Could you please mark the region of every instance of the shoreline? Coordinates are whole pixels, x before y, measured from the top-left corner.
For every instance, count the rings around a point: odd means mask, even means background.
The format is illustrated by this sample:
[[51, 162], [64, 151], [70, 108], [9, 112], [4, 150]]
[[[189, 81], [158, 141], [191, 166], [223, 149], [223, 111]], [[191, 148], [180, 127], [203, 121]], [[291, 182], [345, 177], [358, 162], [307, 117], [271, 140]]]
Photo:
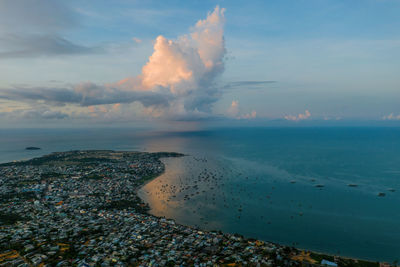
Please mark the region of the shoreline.
[[[204, 230], [198, 226], [192, 226], [176, 223], [174, 219], [166, 219], [149, 213], [150, 205], [140, 198], [138, 192], [147, 184], [166, 173], [166, 166], [161, 158], [188, 156], [183, 154], [170, 152], [160, 152], [156, 153], [106, 150], [77, 150], [79, 151], [57, 152], [22, 162], [11, 162], [0, 165], [0, 172], [10, 173], [10, 170], [21, 171], [35, 178], [35, 168], [42, 174], [41, 167], [48, 172], [53, 169], [48, 166], [61, 166], [67, 170], [74, 169], [74, 171], [56, 173], [49, 172], [50, 176], [42, 177], [37, 180], [40, 184], [56, 182], [54, 188], [56, 193], [62, 188], [62, 184], [69, 183], [72, 192], [65, 191], [64, 201], [56, 198], [49, 203], [44, 195], [52, 195], [47, 190], [43, 190], [42, 196], [34, 201], [21, 200], [19, 204], [22, 209], [31, 208], [43, 212], [50, 222], [63, 214], [77, 214], [81, 217], [89, 216], [103, 224], [106, 229], [97, 234], [98, 228], [93, 229], [95, 235], [100, 234], [106, 237], [113, 232], [113, 223], [123, 222], [130, 219], [134, 220], [133, 224], [124, 224], [125, 236], [138, 236], [136, 242], [140, 245], [143, 240], [147, 245], [156, 246], [156, 241], [170, 235], [175, 235], [180, 238], [186, 238], [187, 234], [191, 236], [188, 240], [190, 251], [203, 255], [201, 261], [212, 258], [219, 264], [237, 262], [247, 265], [251, 260], [251, 255], [257, 255], [257, 262], [265, 263], [265, 266], [277, 266], [274, 264], [307, 262], [311, 266], [319, 266], [321, 259], [336, 261], [334, 255], [301, 249], [286, 245], [245, 236], [235, 233], [224, 232], [217, 230]], [[127, 183], [128, 187], [123, 186], [119, 190], [131, 192], [128, 198], [123, 197], [118, 190], [103, 191], [104, 197], [111, 193], [118, 197], [109, 201], [96, 201], [97, 195], [93, 195], [90, 188], [101, 186], [102, 183], [108, 186]], [[346, 263], [339, 266], [378, 266], [376, 262], [338, 256], [338, 261]], [[4, 228], [0, 227], [0, 235], [23, 228], [29, 226], [43, 228], [34, 224], [36, 219], [20, 220], [16, 223], [18, 227]], [[85, 248], [87, 240], [66, 241], [62, 237], [56, 238], [60, 244], [69, 242], [70, 245], [64, 247], [64, 251], [69, 251], [70, 246]], [[156, 227], [153, 229], [156, 239], [143, 239], [148, 231], [148, 227]], [[72, 229], [76, 228], [80, 221], [71, 217], [66, 223]], [[135, 169], [135, 174], [131, 177], [122, 176], [117, 173], [123, 169], [130, 173]], [[36, 188], [23, 182], [19, 187], [14, 188], [23, 192], [26, 188]], [[145, 221], [150, 222], [149, 226], [144, 225], [142, 234], [136, 230]], [[179, 250], [181, 244], [167, 238], [166, 242], [172, 242]], [[199, 247], [193, 244], [197, 240], [203, 240], [204, 244]], [[96, 172], [81, 173], [88, 168], [95, 168]], [[14, 176], [4, 177], [5, 181], [16, 181]], [[134, 203], [127, 203], [133, 206], [125, 206], [125, 202], [129, 202], [135, 199], [139, 201]], [[30, 191], [29, 199], [39, 191]], [[357, 265], [356, 262], [368, 263], [368, 265]], [[176, 262], [183, 261], [178, 256]], [[113, 220], [103, 221], [106, 217]], [[75, 172], [83, 174], [77, 177]], [[23, 211], [15, 214], [26, 214]], [[228, 253], [226, 258], [225, 252], [227, 248]], [[50, 214], [45, 208], [50, 208]], [[72, 207], [77, 204], [78, 209]], [[122, 232], [121, 225], [118, 232]], [[90, 198], [94, 200], [91, 205]], [[9, 205], [7, 201], [3, 204]], [[186, 260], [191, 261], [190, 257]], [[164, 245], [160, 247], [165, 249]]]
[[[165, 174], [167, 166], [164, 162], [160, 160], [164, 167], [163, 172], [156, 176], [150, 179], [146, 180], [135, 192], [142, 202], [148, 206], [148, 210], [144, 214], [158, 218], [164, 218], [168, 220], [173, 220], [175, 223], [198, 230], [211, 232], [216, 231], [227, 233], [233, 235], [238, 235], [246, 239], [253, 239], [259, 241], [270, 243], [278, 246], [295, 248], [301, 251], [314, 253], [321, 256], [336, 257], [347, 260], [354, 261], [358, 261], [371, 263], [371, 264], [379, 262], [379, 261], [360, 258], [348, 256], [340, 256], [336, 254], [321, 251], [306, 249], [308, 248], [295, 247], [288, 245], [268, 240], [258, 239], [251, 236], [248, 236], [237, 233], [230, 233], [223, 231], [219, 229], [210, 230], [204, 229], [199, 226], [193, 226], [184, 224], [177, 222], [172, 218], [167, 218], [163, 216], [159, 216], [149, 213], [151, 209], [150, 204], [143, 199], [143, 198], [139, 196], [138, 191], [142, 189], [149, 183], [155, 180], [161, 176]], [[180, 157], [187, 156], [191, 156], [189, 155], [184, 155]], [[163, 158], [168, 158], [167, 156]]]

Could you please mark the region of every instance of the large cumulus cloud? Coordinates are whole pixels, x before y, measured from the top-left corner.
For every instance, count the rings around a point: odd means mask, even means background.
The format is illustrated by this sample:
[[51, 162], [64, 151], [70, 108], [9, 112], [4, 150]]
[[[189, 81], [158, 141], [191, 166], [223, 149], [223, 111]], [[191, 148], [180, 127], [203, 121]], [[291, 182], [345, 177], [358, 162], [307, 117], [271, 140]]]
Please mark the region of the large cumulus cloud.
[[[175, 40], [170, 40], [162, 36], [158, 36], [154, 45], [154, 51], [146, 64], [142, 69], [142, 73], [139, 77], [125, 79], [118, 84], [121, 86], [132, 90], [149, 91], [156, 93], [167, 92], [171, 97], [169, 103], [169, 108], [163, 110], [166, 116], [184, 116], [190, 114], [207, 114], [210, 110], [211, 106], [218, 98], [220, 93], [214, 85], [215, 77], [221, 73], [224, 69], [225, 44], [223, 35], [224, 31], [223, 29], [225, 21], [224, 14], [225, 10], [217, 6], [211, 14], [210, 12], [205, 20], [199, 20], [192, 29], [190, 34], [184, 35], [179, 37]], [[160, 107], [154, 107], [159, 111]]]
[[190, 33], [179, 37], [174, 40], [170, 40], [161, 35], [157, 37], [154, 43], [154, 51], [142, 69], [142, 73], [136, 76], [126, 78], [118, 82], [101, 85], [88, 82], [61, 88], [51, 88], [45, 87], [28, 88], [14, 87], [0, 90], [0, 98], [20, 101], [45, 103], [49, 105], [61, 105], [70, 104], [84, 106], [138, 102], [142, 104], [144, 112], [151, 116], [175, 118], [184, 117], [202, 117], [210, 115], [212, 104], [219, 99], [220, 92], [215, 85], [215, 78], [224, 71], [225, 44], [224, 39], [224, 9], [217, 6], [204, 20], [199, 20], [191, 29]]

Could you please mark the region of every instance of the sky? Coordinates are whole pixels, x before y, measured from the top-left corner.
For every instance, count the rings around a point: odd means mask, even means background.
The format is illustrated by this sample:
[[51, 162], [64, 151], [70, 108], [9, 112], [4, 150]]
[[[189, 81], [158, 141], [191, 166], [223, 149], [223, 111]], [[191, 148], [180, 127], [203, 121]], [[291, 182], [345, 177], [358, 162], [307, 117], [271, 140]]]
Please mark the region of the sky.
[[0, 128], [17, 127], [113, 125], [132, 126], [146, 124], [164, 125], [173, 122], [181, 122], [220, 125], [284, 125], [365, 124], [400, 125], [400, 0], [367, 0], [227, 1], [137, 1], [133, 0], [97, 1], [72, 0], [68, 1], [46, 0], [0, 0]]

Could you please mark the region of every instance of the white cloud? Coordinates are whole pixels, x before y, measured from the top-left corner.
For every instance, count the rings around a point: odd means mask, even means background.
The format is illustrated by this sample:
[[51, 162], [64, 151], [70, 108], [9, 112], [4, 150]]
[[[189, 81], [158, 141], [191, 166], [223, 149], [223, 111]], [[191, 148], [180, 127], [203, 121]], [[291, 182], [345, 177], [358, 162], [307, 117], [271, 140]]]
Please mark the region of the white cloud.
[[234, 100], [233, 102], [232, 100], [231, 106], [228, 108], [227, 115], [229, 117], [237, 119], [253, 119], [257, 117], [257, 112], [253, 110], [252, 112], [244, 114], [241, 114], [238, 100]]
[[132, 40], [137, 44], [143, 43], [142, 42], [142, 40], [136, 37], [133, 37]]
[[297, 114], [299, 115], [287, 115], [283, 117], [287, 120], [294, 121], [296, 121], [305, 120], [310, 118], [311, 117], [311, 113], [307, 110], [306, 109], [304, 113]]
[[248, 113], [241, 116], [240, 119], [253, 119], [257, 117], [257, 112], [253, 110], [251, 113]]
[[400, 120], [400, 114], [396, 115], [393, 113], [390, 114], [382, 117], [383, 120]]

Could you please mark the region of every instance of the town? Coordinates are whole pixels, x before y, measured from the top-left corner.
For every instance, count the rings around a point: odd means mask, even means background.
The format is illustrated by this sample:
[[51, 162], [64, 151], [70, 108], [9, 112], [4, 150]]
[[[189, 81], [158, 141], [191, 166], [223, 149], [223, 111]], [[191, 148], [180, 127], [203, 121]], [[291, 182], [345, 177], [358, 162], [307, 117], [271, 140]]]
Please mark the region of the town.
[[178, 224], [170, 219], [156, 217], [148, 214], [149, 207], [137, 196], [136, 191], [146, 182], [164, 173], [164, 165], [159, 159], [163, 157], [180, 157], [185, 155], [177, 153], [162, 152], [158, 153], [107, 151], [77, 151], [61, 152], [25, 161], [0, 164], [0, 266], [380, 266], [391, 266], [372, 262], [342, 258], [305, 251], [290, 247], [244, 237], [240, 235], [205, 230]]

